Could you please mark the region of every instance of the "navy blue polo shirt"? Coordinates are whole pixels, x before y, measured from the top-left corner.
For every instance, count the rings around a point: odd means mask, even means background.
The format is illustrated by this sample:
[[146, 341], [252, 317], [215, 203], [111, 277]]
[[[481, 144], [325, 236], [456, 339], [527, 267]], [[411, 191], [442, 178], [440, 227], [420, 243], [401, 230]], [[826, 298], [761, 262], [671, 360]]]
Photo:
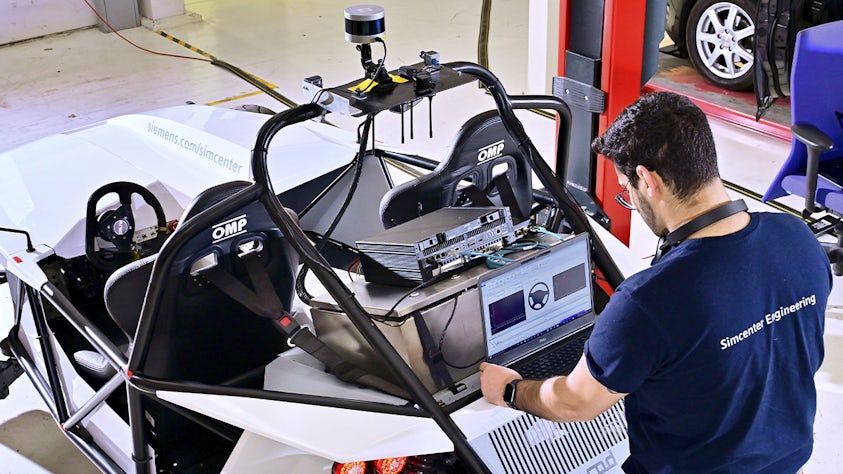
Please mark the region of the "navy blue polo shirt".
[[688, 240], [669, 252], [659, 263], [623, 281], [600, 316], [584, 352], [592, 375], [610, 390], [629, 394], [625, 399], [631, 454], [623, 468], [628, 472], [686, 472], [795, 473], [808, 459], [812, 451], [816, 393], [813, 377], [822, 362], [824, 315], [832, 278], [827, 258], [814, 236], [802, 222], [787, 214], [753, 213], [748, 227], [727, 236]]

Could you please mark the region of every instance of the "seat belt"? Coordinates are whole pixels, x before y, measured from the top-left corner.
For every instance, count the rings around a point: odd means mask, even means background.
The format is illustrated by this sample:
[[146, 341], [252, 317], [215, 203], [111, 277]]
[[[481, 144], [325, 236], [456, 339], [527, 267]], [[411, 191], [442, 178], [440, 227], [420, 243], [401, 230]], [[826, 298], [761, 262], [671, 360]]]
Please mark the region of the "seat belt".
[[287, 337], [290, 343], [303, 349], [325, 365], [327, 371], [345, 382], [374, 388], [394, 396], [408, 400], [412, 399], [404, 389], [362, 369], [345, 359], [321, 341], [305, 326], [301, 326], [290, 313], [285, 310], [260, 259], [259, 251], [250, 251], [237, 256], [244, 264], [254, 289], [250, 289], [239, 280], [235, 278], [218, 264], [206, 267], [196, 272], [230, 297], [258, 315], [272, 320], [274, 327]]
[[469, 202], [470, 202], [475, 206], [484, 206], [493, 207], [495, 206], [485, 193], [473, 184], [471, 184], [461, 189], [454, 206], [463, 206]]
[[449, 372], [444, 359], [441, 349], [433, 338], [432, 335], [421, 314], [417, 313], [413, 318], [419, 337], [423, 352], [423, 359], [428, 366], [430, 370], [432, 378], [437, 387], [453, 387], [454, 381]]
[[[514, 223], [521, 223], [526, 219], [521, 210], [507, 175], [504, 173], [494, 177], [489, 190], [497, 188], [499, 193], [502, 205], [508, 207]], [[462, 206], [469, 202], [476, 206], [483, 206], [496, 207], [486, 194], [473, 184], [471, 184], [459, 190], [460, 192], [454, 206]]]
[[506, 174], [499, 174], [492, 179], [493, 186], [497, 188], [503, 204], [509, 208], [514, 223], [520, 223], [527, 219], [522, 213], [520, 207], [509, 180]]

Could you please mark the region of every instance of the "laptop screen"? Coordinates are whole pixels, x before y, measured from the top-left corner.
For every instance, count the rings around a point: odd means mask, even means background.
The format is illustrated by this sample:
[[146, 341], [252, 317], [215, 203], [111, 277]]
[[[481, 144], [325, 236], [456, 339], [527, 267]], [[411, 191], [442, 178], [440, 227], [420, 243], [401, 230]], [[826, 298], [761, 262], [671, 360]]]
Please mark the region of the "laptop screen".
[[588, 235], [583, 233], [526, 258], [508, 264], [482, 277], [478, 284], [485, 335], [487, 357], [490, 361], [504, 365], [521, 358], [592, 323], [595, 317], [593, 312], [590, 257]]

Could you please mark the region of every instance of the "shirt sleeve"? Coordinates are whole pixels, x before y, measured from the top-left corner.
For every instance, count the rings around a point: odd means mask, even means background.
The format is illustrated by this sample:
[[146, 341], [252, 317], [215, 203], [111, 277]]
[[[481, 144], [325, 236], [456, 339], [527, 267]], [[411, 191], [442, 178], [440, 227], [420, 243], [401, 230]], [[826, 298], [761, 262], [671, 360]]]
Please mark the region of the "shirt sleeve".
[[586, 344], [584, 353], [588, 367], [593, 377], [607, 388], [619, 393], [629, 393], [635, 391], [657, 369], [663, 344], [654, 325], [643, 309], [635, 301], [628, 292], [617, 291], [597, 319], [593, 332]]

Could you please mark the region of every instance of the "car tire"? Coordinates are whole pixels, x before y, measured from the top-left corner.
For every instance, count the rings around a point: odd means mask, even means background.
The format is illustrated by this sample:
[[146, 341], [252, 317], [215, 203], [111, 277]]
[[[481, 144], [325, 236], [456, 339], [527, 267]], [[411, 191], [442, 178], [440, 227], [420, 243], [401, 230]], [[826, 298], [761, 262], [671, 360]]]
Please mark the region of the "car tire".
[[700, 0], [691, 8], [686, 26], [686, 45], [688, 54], [692, 64], [706, 79], [720, 87], [732, 90], [746, 90], [752, 88], [754, 59], [753, 60], [755, 21], [757, 6], [755, 0]]

